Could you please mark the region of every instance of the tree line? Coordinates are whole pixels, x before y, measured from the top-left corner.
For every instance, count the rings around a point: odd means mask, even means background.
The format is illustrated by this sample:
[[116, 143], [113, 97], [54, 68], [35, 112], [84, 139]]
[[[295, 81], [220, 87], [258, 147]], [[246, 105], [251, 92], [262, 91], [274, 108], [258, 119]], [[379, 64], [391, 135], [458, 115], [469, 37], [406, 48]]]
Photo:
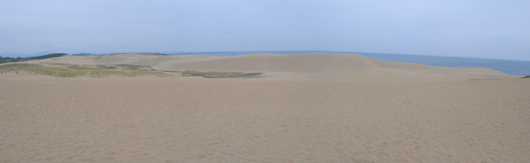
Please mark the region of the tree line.
[[15, 57], [17, 58], [11, 57], [4, 57], [0, 56], [0, 63], [17, 62], [22, 61], [35, 60], [51, 58], [64, 56], [69, 54], [63, 53], [51, 53], [53, 54], [41, 55], [43, 56], [27, 57]]

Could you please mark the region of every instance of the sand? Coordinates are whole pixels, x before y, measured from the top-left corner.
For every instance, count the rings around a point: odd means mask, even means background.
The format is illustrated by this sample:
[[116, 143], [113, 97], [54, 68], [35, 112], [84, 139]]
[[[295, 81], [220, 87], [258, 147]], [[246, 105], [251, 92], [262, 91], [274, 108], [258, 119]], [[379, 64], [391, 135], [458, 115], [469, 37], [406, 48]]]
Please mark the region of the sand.
[[[356, 55], [312, 54], [285, 56], [265, 54], [231, 57], [184, 56], [126, 55], [77, 57], [71, 56], [30, 62], [35, 63], [114, 64], [119, 63], [149, 65], [159, 69], [175, 69], [264, 72], [263, 77], [244, 80], [230, 79], [211, 79], [179, 77], [115, 77], [99, 79], [91, 78], [59, 78], [39, 75], [4, 73], [0, 75], [0, 162], [527, 162], [530, 158], [530, 80], [505, 74], [492, 70], [477, 68], [444, 68], [413, 64], [383, 62]], [[496, 79], [470, 81], [469, 79]]]

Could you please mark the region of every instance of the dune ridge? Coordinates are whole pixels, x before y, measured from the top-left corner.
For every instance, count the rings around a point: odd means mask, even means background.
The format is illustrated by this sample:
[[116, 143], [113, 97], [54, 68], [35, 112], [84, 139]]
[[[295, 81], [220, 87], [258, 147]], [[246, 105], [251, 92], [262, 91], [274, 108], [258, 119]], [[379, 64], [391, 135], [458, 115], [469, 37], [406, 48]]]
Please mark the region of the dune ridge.
[[394, 76], [395, 78], [408, 77], [413, 77], [419, 80], [428, 76], [432, 77], [435, 80], [451, 78], [461, 80], [466, 80], [480, 78], [515, 78], [516, 76], [505, 74], [494, 70], [482, 68], [449, 68], [424, 65], [409, 63], [387, 62], [373, 59], [360, 55], [354, 54], [340, 54], [314, 53], [290, 55], [282, 55], [263, 53], [246, 54], [248, 55], [223, 57], [200, 55], [168, 55], [120, 54], [84, 57], [68, 56], [38, 61], [34, 62], [62, 62], [92, 64], [128, 64], [150, 66], [156, 69], [163, 70], [181, 70], [214, 71], [251, 72], [262, 72], [271, 77], [275, 74], [291, 74], [291, 76], [309, 76], [325, 78], [354, 78], [357, 76], [370, 76], [374, 77], [383, 76]]

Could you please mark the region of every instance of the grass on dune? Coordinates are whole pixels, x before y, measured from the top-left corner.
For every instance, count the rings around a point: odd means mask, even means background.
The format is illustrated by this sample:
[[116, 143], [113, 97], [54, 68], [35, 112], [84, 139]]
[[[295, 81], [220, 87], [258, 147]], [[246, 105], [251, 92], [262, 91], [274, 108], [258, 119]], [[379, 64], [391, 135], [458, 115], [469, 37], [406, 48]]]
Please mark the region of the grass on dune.
[[205, 78], [221, 78], [240, 77], [252, 77], [257, 76], [263, 74], [261, 73], [251, 73], [233, 72], [215, 72], [217, 71], [211, 72], [207, 72], [189, 71], [184, 71], [180, 72], [182, 75], [183, 76], [201, 76]]
[[139, 70], [143, 68], [151, 68], [148, 66], [135, 65], [125, 64], [117, 64], [116, 66], [120, 67], [124, 69], [131, 70]]
[[33, 74], [46, 75], [50, 75], [54, 76], [58, 73], [62, 73], [70, 71], [69, 69], [61, 67], [47, 67], [37, 64], [22, 64], [16, 63], [18, 64], [12, 64], [0, 65], [0, 70], [4, 72], [21, 72], [23, 71], [28, 72]]
[[528, 76], [521, 77], [524, 78], [530, 78], [530, 75], [526, 75]]
[[39, 64], [17, 63], [15, 64], [8, 64], [0, 65], [0, 71], [5, 72], [29, 73], [31, 74], [46, 75], [67, 78], [73, 78], [85, 76], [85, 77], [102, 78], [112, 76], [137, 77], [138, 76], [149, 76], [166, 77], [171, 76], [163, 72], [180, 73], [183, 77], [192, 76], [200, 76], [206, 78], [225, 78], [244, 77], [249, 78], [261, 75], [263, 73], [253, 73], [231, 72], [219, 72], [215, 71], [211, 72], [185, 71], [159, 71], [146, 66], [123, 64], [111, 65], [76, 65], [60, 63], [53, 63], [48, 66]]
[[96, 78], [100, 78], [112, 76], [123, 76], [127, 77], [148, 76], [166, 77], [170, 76], [164, 73], [144, 70], [139, 68], [145, 68], [148, 66], [124, 65], [126, 64], [118, 65], [80, 65], [58, 64], [52, 64], [59, 67], [48, 67], [38, 64], [8, 64], [4, 65], [0, 65], [0, 70], [4, 72], [25, 72], [33, 74], [55, 76], [57, 77], [70, 78], [85, 76]]

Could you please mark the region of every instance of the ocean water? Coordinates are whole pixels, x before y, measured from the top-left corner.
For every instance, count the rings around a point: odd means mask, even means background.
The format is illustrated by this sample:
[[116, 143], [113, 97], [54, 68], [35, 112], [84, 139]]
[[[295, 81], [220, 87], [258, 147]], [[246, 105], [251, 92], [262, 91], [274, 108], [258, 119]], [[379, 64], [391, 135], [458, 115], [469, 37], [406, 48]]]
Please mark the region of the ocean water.
[[286, 55], [309, 53], [324, 53], [347, 54], [358, 54], [378, 60], [393, 62], [401, 62], [422, 64], [426, 65], [444, 67], [460, 68], [475, 67], [493, 69], [507, 74], [521, 76], [530, 75], [530, 61], [520, 60], [487, 59], [479, 58], [454, 57], [438, 56], [411, 55], [403, 54], [374, 53], [358, 52], [330, 51], [231, 51], [227, 52], [187, 52], [173, 53], [179, 55], [186, 55], [201, 54], [215, 56], [235, 56], [253, 53], [268, 53]]

